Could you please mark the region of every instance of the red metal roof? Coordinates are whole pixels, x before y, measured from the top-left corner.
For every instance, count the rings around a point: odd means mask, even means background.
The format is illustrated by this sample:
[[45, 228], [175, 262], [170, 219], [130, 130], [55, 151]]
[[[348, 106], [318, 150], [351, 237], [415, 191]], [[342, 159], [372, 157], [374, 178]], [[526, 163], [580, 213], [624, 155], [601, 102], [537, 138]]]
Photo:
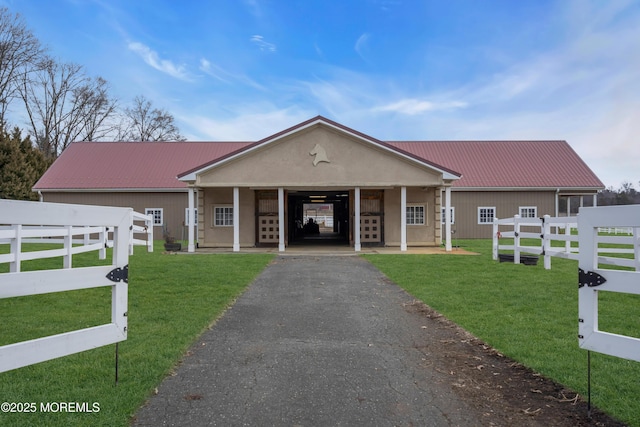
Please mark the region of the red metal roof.
[[511, 188], [604, 188], [603, 184], [566, 141], [394, 141], [389, 144], [462, 173], [462, 178], [454, 183], [454, 187], [484, 188], [488, 187]]
[[204, 163], [213, 158], [219, 158], [251, 143], [245, 142], [75, 142], [68, 147], [34, 186], [34, 190], [63, 189], [179, 189], [186, 188], [186, 184], [176, 179], [179, 173]]
[[462, 178], [454, 182], [454, 187], [473, 188], [604, 188], [603, 184], [591, 170], [565, 141], [402, 141], [382, 142], [319, 116], [257, 142], [80, 142], [71, 144], [34, 186], [34, 190], [58, 190], [111, 189], [117, 190], [138, 189], [185, 189], [187, 184], [178, 180], [178, 176], [214, 163], [236, 152], [260, 144], [317, 120], [323, 121], [376, 142], [404, 152], [417, 159], [440, 169], [462, 174]]

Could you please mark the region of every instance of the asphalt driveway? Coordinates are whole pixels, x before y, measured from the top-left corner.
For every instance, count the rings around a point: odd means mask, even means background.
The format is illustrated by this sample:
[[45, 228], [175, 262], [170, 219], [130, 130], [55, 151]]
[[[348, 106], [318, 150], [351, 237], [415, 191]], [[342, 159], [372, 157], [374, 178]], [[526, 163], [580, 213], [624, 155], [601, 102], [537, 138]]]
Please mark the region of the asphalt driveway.
[[423, 316], [404, 308], [412, 298], [366, 261], [358, 257], [305, 256], [295, 257], [280, 256], [270, 265], [216, 324], [197, 341], [176, 371], [161, 384], [158, 391], [136, 415], [134, 426], [279, 425], [295, 426], [356, 425], [386, 425], [459, 426], [479, 425], [482, 415], [462, 401], [446, 372], [433, 363], [428, 353], [438, 350], [442, 343], [431, 338]]

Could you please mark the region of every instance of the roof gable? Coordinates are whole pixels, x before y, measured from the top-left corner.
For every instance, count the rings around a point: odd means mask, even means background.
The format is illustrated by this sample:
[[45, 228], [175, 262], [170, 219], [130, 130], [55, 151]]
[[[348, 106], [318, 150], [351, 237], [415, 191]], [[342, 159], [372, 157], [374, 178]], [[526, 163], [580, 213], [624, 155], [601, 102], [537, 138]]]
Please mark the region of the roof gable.
[[180, 178], [194, 182], [196, 186], [208, 187], [212, 186], [225, 187], [230, 186], [247, 187], [295, 187], [299, 188], [369, 186], [421, 185], [435, 186], [444, 184], [443, 179], [459, 178], [449, 172], [445, 172], [400, 151], [362, 138], [320, 121], [260, 144], [252, 146]]
[[214, 159], [197, 167], [180, 174], [178, 178], [184, 181], [195, 181], [197, 176], [227, 163], [249, 155], [256, 151], [263, 150], [269, 146], [276, 144], [281, 140], [289, 138], [314, 127], [324, 126], [351, 139], [373, 146], [389, 155], [402, 157], [409, 161], [421, 166], [443, 174], [443, 179], [454, 180], [460, 178], [460, 173], [408, 152], [367, 135], [320, 116], [318, 116], [272, 135], [220, 158]]

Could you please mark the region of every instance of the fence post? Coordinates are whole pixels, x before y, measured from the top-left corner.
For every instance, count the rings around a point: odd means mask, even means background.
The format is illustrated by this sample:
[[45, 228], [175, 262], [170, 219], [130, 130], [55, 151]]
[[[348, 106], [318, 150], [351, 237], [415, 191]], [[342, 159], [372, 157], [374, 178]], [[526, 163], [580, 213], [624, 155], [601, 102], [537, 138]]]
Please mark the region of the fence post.
[[66, 250], [66, 254], [63, 257], [63, 268], [72, 268], [72, 258], [73, 236], [73, 226], [68, 225], [63, 228], [66, 230], [66, 234], [64, 236], [64, 249]]
[[[570, 236], [571, 234], [571, 223], [567, 220], [566, 224], [565, 225], [565, 233], [564, 231], [565, 236]], [[566, 253], [570, 253], [571, 251], [571, 242], [568, 240], [566, 240], [565, 243], [565, 251]]]
[[551, 245], [550, 235], [551, 231], [550, 220], [550, 215], [543, 215], [542, 221], [542, 225], [541, 229], [542, 233], [542, 252], [544, 259], [544, 268], [548, 270], [551, 269], [551, 257], [550, 253]]
[[520, 221], [521, 218], [519, 214], [514, 216], [514, 264], [520, 264], [520, 247], [521, 243], [520, 238], [520, 230], [521, 226]]
[[498, 237], [499, 231], [498, 220], [499, 219], [494, 217], [493, 222], [493, 229], [492, 240], [493, 238], [492, 247], [492, 256], [494, 261], [498, 259], [498, 251], [499, 241]]
[[21, 256], [22, 234], [22, 224], [16, 224], [12, 227], [15, 234], [13, 239], [11, 239], [10, 251], [14, 254], [14, 260], [10, 264], [10, 272], [20, 272], [21, 268]]
[[99, 234], [98, 239], [101, 243], [101, 248], [99, 251], [99, 259], [102, 260], [106, 259], [106, 252], [108, 236], [108, 227], [102, 227], [102, 231]]
[[154, 234], [153, 216], [148, 216], [145, 220], [145, 226], [147, 233], [147, 248], [148, 252], [153, 252], [153, 248], [154, 240], [153, 238]]
[[632, 229], [633, 237], [634, 255], [635, 263], [635, 269], [636, 271], [640, 271], [640, 228], [634, 228]]

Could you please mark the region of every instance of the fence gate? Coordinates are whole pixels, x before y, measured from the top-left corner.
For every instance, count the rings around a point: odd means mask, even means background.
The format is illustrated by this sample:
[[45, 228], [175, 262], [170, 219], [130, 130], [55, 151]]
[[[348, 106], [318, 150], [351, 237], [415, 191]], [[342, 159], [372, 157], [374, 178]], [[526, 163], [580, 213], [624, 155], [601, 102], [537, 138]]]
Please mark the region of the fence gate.
[[[132, 209], [124, 208], [0, 200], [0, 246], [9, 246], [9, 252], [0, 254], [0, 264], [9, 264], [9, 272], [0, 274], [0, 299], [101, 287], [111, 287], [111, 323], [26, 341], [0, 346], [0, 372], [6, 371], [126, 340], [127, 336], [128, 272], [129, 245]], [[104, 247], [104, 242], [73, 246], [73, 236], [104, 231], [107, 227], [113, 231], [113, 252], [111, 265], [72, 268], [72, 255], [90, 250], [98, 251]], [[22, 271], [21, 263], [30, 259], [62, 257], [62, 261], [59, 269], [34, 271]], [[23, 251], [23, 238], [40, 238], [44, 244], [50, 237], [64, 237], [64, 248]]]
[[[581, 208], [578, 218], [579, 244], [579, 344], [581, 348], [631, 360], [640, 361], [640, 339], [599, 330], [598, 319], [599, 312], [598, 301], [598, 294], [603, 291], [634, 294], [640, 294], [640, 205], [597, 207]], [[598, 244], [607, 243], [607, 237], [598, 235], [598, 227], [628, 227], [633, 229], [633, 259], [618, 257], [598, 256]]]

